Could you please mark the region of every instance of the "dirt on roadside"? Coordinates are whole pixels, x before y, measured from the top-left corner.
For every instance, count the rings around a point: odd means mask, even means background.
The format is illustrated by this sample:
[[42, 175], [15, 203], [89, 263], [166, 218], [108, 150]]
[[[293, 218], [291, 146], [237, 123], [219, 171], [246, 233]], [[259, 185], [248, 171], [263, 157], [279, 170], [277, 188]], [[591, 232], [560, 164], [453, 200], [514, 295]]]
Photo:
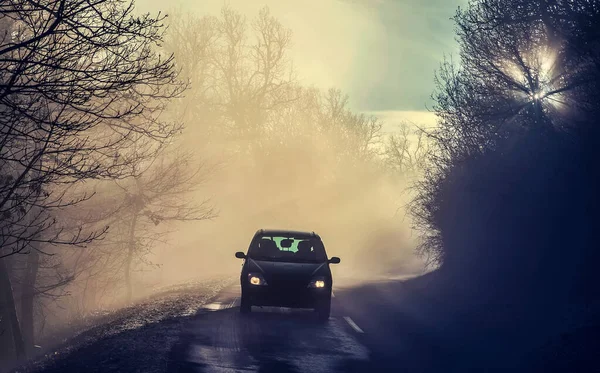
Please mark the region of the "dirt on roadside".
[[87, 327], [75, 332], [70, 337], [56, 343], [52, 348], [48, 348], [32, 361], [11, 371], [13, 373], [60, 372], [162, 372], [166, 368], [167, 356], [172, 346], [177, 340], [181, 326], [186, 320], [195, 315], [202, 306], [208, 302], [221, 290], [232, 283], [236, 279], [227, 277], [206, 281], [184, 284], [163, 289], [158, 293], [136, 304], [102, 316], [90, 323]]

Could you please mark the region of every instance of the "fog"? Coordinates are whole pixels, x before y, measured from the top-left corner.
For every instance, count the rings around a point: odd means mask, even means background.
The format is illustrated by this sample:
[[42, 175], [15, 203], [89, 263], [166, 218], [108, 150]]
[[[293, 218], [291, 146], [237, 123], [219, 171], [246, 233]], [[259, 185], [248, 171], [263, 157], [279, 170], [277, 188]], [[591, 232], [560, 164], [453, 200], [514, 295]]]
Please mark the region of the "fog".
[[[356, 9], [331, 2], [312, 18], [285, 11], [294, 4], [283, 2], [270, 3], [265, 23], [272, 22], [271, 29], [290, 37], [275, 40], [283, 58], [274, 61], [273, 81], [250, 82], [256, 57], [253, 53], [230, 55], [224, 52], [231, 41], [217, 34], [224, 24], [214, 26], [228, 17], [240, 16], [246, 38], [238, 44], [251, 50], [256, 47], [257, 17], [266, 9], [250, 2], [231, 2], [226, 5], [209, 3], [199, 6], [184, 2], [171, 9], [165, 49], [174, 53], [183, 77], [190, 79], [191, 88], [170, 111], [182, 119], [186, 127], [176, 146], [191, 152], [196, 162], [203, 164], [204, 183], [187, 197], [192, 201], [206, 201], [215, 208], [216, 216], [208, 220], [172, 224], [164, 244], [156, 245], [147, 260], [160, 266], [139, 273], [135, 276], [139, 290], [217, 275], [237, 276], [241, 263], [232, 254], [247, 250], [252, 235], [260, 228], [276, 228], [315, 231], [321, 235], [329, 256], [340, 256], [343, 262], [333, 270], [338, 277], [373, 278], [390, 274], [412, 273], [423, 270], [423, 261], [414, 254], [416, 240], [411, 231], [406, 205], [410, 199], [410, 188], [419, 172], [413, 168], [399, 171], [389, 167], [386, 152], [387, 136], [396, 129], [371, 113], [362, 114], [351, 108], [352, 99], [336, 88], [344, 86], [345, 72], [355, 50], [351, 41], [356, 40], [365, 18], [356, 16]], [[242, 59], [234, 76], [251, 87], [236, 92], [243, 97], [233, 98], [232, 88], [223, 89], [209, 95], [199, 92], [228, 80], [227, 74], [213, 65], [207, 55], [212, 55], [225, 64]], [[343, 21], [317, 44], [314, 25], [334, 13]], [[252, 91], [261, 93], [262, 84], [277, 87], [274, 93], [253, 101]], [[153, 9], [153, 2], [140, 2], [141, 9]]]
[[[259, 228], [277, 228], [314, 231], [321, 235], [329, 255], [341, 256], [343, 262], [335, 270], [339, 275], [376, 276], [388, 271], [412, 271], [420, 269], [421, 263], [413, 254], [414, 243], [410, 233], [408, 218], [403, 207], [406, 201], [402, 192], [405, 180], [396, 180], [377, 170], [370, 170], [368, 165], [333, 165], [326, 160], [332, 155], [327, 148], [315, 148], [309, 144], [301, 144], [310, 149], [276, 150], [258, 161], [256, 168], [248, 169], [240, 162], [228, 162], [203, 188], [197, 198], [208, 196], [220, 212], [214, 220], [180, 225], [177, 232], [171, 235], [169, 246], [157, 249], [156, 261], [163, 264], [159, 271], [148, 273], [148, 281], [172, 281], [201, 276], [227, 273], [237, 275], [241, 263], [232, 256], [235, 251], [246, 251], [253, 235]], [[337, 173], [341, 179], [327, 183], [327, 175]], [[313, 154], [309, 159], [305, 152]]]
[[[173, 4], [165, 21], [169, 27], [160, 46], [162, 55], [172, 55], [181, 81], [188, 85], [183, 94], [169, 103], [161, 117], [184, 126], [178, 135], [169, 139], [155, 158], [135, 164], [136, 176], [118, 180], [89, 182], [79, 187], [79, 193], [93, 193], [93, 197], [64, 212], [63, 221], [84, 222], [87, 232], [108, 229], [102, 237], [82, 249], [75, 247], [56, 249], [53, 260], [68, 281], [60, 289], [61, 298], [42, 301], [50, 312], [47, 321], [56, 327], [103, 309], [115, 309], [174, 285], [216, 277], [236, 278], [242, 263], [233, 256], [236, 251], [246, 251], [254, 233], [263, 227], [317, 232], [322, 238], [329, 256], [340, 256], [343, 262], [332, 269], [337, 281], [362, 281], [423, 272], [425, 262], [414, 253], [418, 238], [413, 233], [406, 205], [411, 199], [411, 187], [418, 177], [427, 148], [418, 133], [418, 125], [432, 120], [421, 112], [409, 112], [417, 122], [398, 126], [397, 114], [364, 112], [354, 109], [352, 97], [344, 92], [351, 62], [365, 17], [357, 17], [356, 9], [331, 2], [312, 17], [285, 11], [296, 4], [272, 1], [272, 9], [240, 1], [226, 5], [209, 3], [201, 8], [193, 2]], [[343, 21], [322, 39], [315, 26], [334, 13]], [[150, 1], [139, 1], [139, 11], [157, 11], [163, 4]], [[139, 141], [121, 156], [135, 158], [136, 152], [149, 147]]]
[[[135, 6], [141, 11], [173, 13], [177, 11], [199, 15], [218, 15], [225, 4], [249, 19], [255, 17], [261, 8], [268, 6], [271, 12], [279, 21], [293, 32], [293, 43], [289, 52], [299, 78], [308, 84], [318, 86], [324, 90], [334, 86], [348, 92], [357, 83], [359, 89], [368, 89], [370, 83], [354, 75], [360, 57], [365, 54], [365, 48], [370, 48], [371, 54], [373, 42], [380, 42], [385, 39], [385, 31], [377, 21], [377, 15], [373, 9], [357, 6], [345, 1], [329, 1], [309, 0], [299, 6], [298, 2], [291, 0], [266, 0], [262, 1], [230, 0], [226, 1], [218, 0], [199, 1], [189, 0], [180, 0], [170, 1], [167, 6], [164, 1], [152, 0], [138, 0]], [[373, 72], [382, 70], [373, 66]]]
[[[170, 371], [208, 367], [288, 370], [316, 369], [386, 371], [376, 367], [412, 366], [436, 372], [441, 366], [551, 367], [589, 363], [590, 348], [581, 348], [597, 331], [597, 264], [600, 258], [592, 243], [596, 196], [596, 85], [598, 36], [590, 26], [600, 15], [594, 1], [401, 0], [113, 0], [87, 1], [2, 1], [0, 19], [0, 371], [36, 370], [131, 369], [163, 368]], [[318, 232], [324, 243], [334, 277], [320, 264], [301, 267], [239, 261], [259, 229]], [[321, 328], [294, 317], [247, 317], [252, 305], [312, 306]], [[250, 287], [238, 286], [241, 266]], [[303, 296], [291, 288], [298, 286], [310, 290]], [[276, 249], [262, 242], [258, 251]], [[298, 245], [297, 257], [303, 257], [305, 247]], [[278, 283], [291, 285], [284, 295]]]
[[429, 151], [423, 130], [433, 124], [432, 116], [414, 102], [388, 106], [365, 106], [368, 97], [396, 95], [376, 88], [388, 75], [386, 33], [372, 1], [312, 1], [300, 7], [293, 1], [173, 1], [140, 0], [130, 7], [127, 2], [101, 2], [97, 8], [78, 2], [57, 2], [70, 8], [46, 33], [38, 23], [57, 15], [38, 3], [0, 17], [3, 52], [2, 69], [15, 72], [14, 81], [22, 82], [24, 91], [7, 91], [1, 106], [4, 140], [0, 149], [2, 209], [0, 270], [0, 289], [8, 296], [0, 316], [0, 327], [14, 330], [0, 339], [12, 349], [8, 360], [36, 354], [40, 345], [46, 349], [122, 311], [129, 312], [155, 296], [164, 296], [171, 290], [235, 280], [242, 264], [233, 253], [246, 250], [258, 229], [283, 229], [318, 232], [329, 255], [342, 258], [332, 269], [337, 285], [423, 273], [425, 260], [414, 253], [418, 243], [407, 207]]

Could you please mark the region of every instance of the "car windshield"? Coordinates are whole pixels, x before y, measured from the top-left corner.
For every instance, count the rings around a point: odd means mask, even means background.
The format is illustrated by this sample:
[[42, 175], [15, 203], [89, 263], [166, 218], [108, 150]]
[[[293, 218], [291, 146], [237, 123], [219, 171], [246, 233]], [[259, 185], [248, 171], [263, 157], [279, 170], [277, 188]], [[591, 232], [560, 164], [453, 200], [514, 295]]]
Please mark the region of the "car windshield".
[[248, 255], [251, 259], [270, 261], [292, 262], [305, 263], [321, 263], [327, 261], [327, 258], [323, 244], [320, 239], [313, 237], [270, 236], [260, 236], [255, 238], [249, 250]]

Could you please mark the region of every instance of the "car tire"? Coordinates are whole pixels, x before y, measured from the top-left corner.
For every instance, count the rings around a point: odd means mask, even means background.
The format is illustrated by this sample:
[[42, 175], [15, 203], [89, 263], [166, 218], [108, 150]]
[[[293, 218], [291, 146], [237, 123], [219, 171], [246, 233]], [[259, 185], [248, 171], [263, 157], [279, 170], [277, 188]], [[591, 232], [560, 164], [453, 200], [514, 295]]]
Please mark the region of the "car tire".
[[315, 310], [317, 317], [320, 322], [325, 322], [329, 320], [331, 309], [331, 303], [330, 301], [326, 301], [316, 307]]
[[247, 314], [251, 313], [251, 304], [248, 298], [246, 297], [242, 294], [241, 298], [240, 307], [240, 312], [243, 314]]

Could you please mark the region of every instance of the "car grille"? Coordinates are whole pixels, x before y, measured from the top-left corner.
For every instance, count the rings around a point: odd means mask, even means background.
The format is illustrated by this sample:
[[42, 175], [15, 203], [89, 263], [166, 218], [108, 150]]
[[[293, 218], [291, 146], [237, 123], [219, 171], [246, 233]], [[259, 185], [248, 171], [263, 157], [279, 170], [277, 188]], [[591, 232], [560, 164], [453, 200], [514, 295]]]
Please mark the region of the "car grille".
[[268, 280], [268, 284], [273, 290], [280, 289], [284, 290], [302, 289], [306, 289], [309, 281], [304, 278], [296, 278], [288, 276], [282, 275], [274, 275]]

